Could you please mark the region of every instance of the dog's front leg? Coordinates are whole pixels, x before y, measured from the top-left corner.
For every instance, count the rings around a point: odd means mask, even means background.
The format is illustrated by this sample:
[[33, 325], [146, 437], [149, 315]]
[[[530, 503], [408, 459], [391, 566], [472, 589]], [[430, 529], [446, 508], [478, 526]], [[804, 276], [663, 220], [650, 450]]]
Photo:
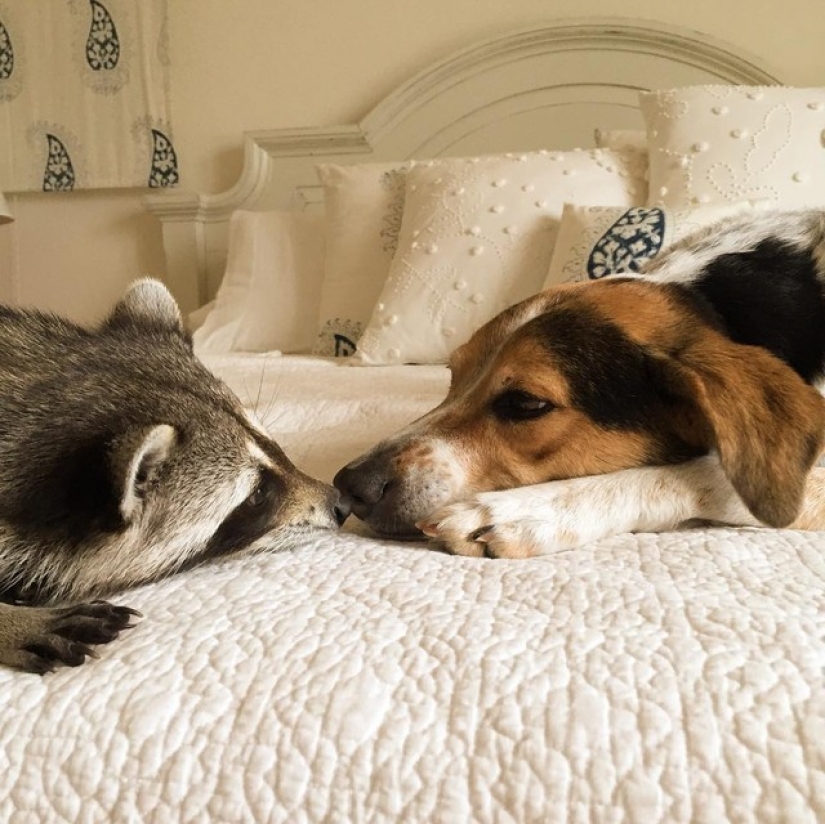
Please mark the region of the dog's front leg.
[[78, 666], [84, 662], [87, 656], [97, 657], [91, 645], [107, 643], [116, 639], [121, 631], [132, 626], [131, 620], [140, 613], [127, 607], [115, 606], [102, 600], [73, 606], [53, 608], [30, 607], [0, 603], [0, 664], [30, 672], [41, 674], [51, 671], [58, 665]]
[[[759, 525], [736, 494], [715, 457], [710, 456], [678, 465], [632, 469], [608, 474], [552, 482], [507, 490], [482, 493], [444, 507], [420, 524], [423, 531], [455, 554], [496, 558], [526, 558], [577, 547], [598, 539], [622, 533], [667, 531], [694, 519], [737, 525]], [[823, 506], [825, 510], [825, 488], [823, 484]]]

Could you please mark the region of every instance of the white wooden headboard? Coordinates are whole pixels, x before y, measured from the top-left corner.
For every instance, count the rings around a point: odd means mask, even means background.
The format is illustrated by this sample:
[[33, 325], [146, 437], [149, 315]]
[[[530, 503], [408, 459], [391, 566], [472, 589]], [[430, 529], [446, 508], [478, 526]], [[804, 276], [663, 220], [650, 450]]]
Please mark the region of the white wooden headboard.
[[180, 189], [146, 197], [147, 209], [162, 221], [168, 285], [186, 313], [209, 301], [217, 291], [225, 267], [228, 218], [235, 209], [317, 209], [323, 197], [313, 168], [318, 161], [347, 163], [583, 146], [592, 146], [594, 128], [643, 128], [636, 97], [640, 90], [708, 83], [775, 84], [780, 80], [757, 59], [705, 35], [652, 22], [594, 19], [553, 24], [484, 41], [431, 65], [391, 93], [358, 123], [333, 127], [285, 129], [244, 134], [244, 167], [239, 181], [227, 191], [210, 196]]

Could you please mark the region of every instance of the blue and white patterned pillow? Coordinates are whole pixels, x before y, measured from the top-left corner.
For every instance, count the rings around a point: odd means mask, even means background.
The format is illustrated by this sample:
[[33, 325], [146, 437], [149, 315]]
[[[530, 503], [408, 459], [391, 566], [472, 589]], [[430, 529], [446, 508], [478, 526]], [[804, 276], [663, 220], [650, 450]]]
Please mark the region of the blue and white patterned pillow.
[[636, 207], [626, 211], [609, 227], [593, 246], [586, 262], [586, 271], [589, 279], [598, 279], [618, 273], [638, 272], [644, 263], [656, 256], [661, 249], [664, 241], [667, 217], [662, 209], [656, 208]]
[[726, 218], [759, 207], [749, 202], [706, 206], [689, 211], [675, 211], [654, 207], [635, 207], [627, 209], [610, 207], [565, 205], [560, 227], [544, 288], [562, 283], [601, 279], [610, 275], [639, 272], [642, 266], [668, 246], [689, 234]]

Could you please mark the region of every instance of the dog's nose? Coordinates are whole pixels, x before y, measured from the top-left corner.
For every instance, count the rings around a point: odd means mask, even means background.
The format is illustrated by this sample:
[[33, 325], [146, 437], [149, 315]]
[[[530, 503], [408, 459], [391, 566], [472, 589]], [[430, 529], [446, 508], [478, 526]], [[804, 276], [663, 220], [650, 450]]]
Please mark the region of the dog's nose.
[[351, 509], [360, 518], [367, 516], [374, 506], [381, 500], [387, 487], [389, 479], [376, 463], [368, 462], [357, 462], [347, 465], [338, 472], [333, 480], [334, 486], [341, 492], [343, 497], [351, 501]]

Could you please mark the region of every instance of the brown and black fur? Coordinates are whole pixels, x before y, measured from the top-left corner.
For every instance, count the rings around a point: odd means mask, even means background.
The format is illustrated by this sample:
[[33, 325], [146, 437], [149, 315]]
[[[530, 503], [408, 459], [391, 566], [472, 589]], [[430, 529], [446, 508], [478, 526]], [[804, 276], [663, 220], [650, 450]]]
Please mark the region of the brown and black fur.
[[410, 535], [434, 509], [479, 493], [646, 466], [679, 463], [715, 450], [726, 474], [746, 506], [760, 522], [780, 527], [792, 522], [800, 509], [806, 476], [822, 450], [825, 408], [816, 387], [825, 374], [825, 218], [821, 212], [757, 213], [728, 220], [669, 249], [641, 275], [559, 286], [510, 308], [480, 329], [451, 356], [452, 383], [446, 399], [434, 411], [339, 471], [334, 484], [354, 499], [353, 511], [379, 532]]

